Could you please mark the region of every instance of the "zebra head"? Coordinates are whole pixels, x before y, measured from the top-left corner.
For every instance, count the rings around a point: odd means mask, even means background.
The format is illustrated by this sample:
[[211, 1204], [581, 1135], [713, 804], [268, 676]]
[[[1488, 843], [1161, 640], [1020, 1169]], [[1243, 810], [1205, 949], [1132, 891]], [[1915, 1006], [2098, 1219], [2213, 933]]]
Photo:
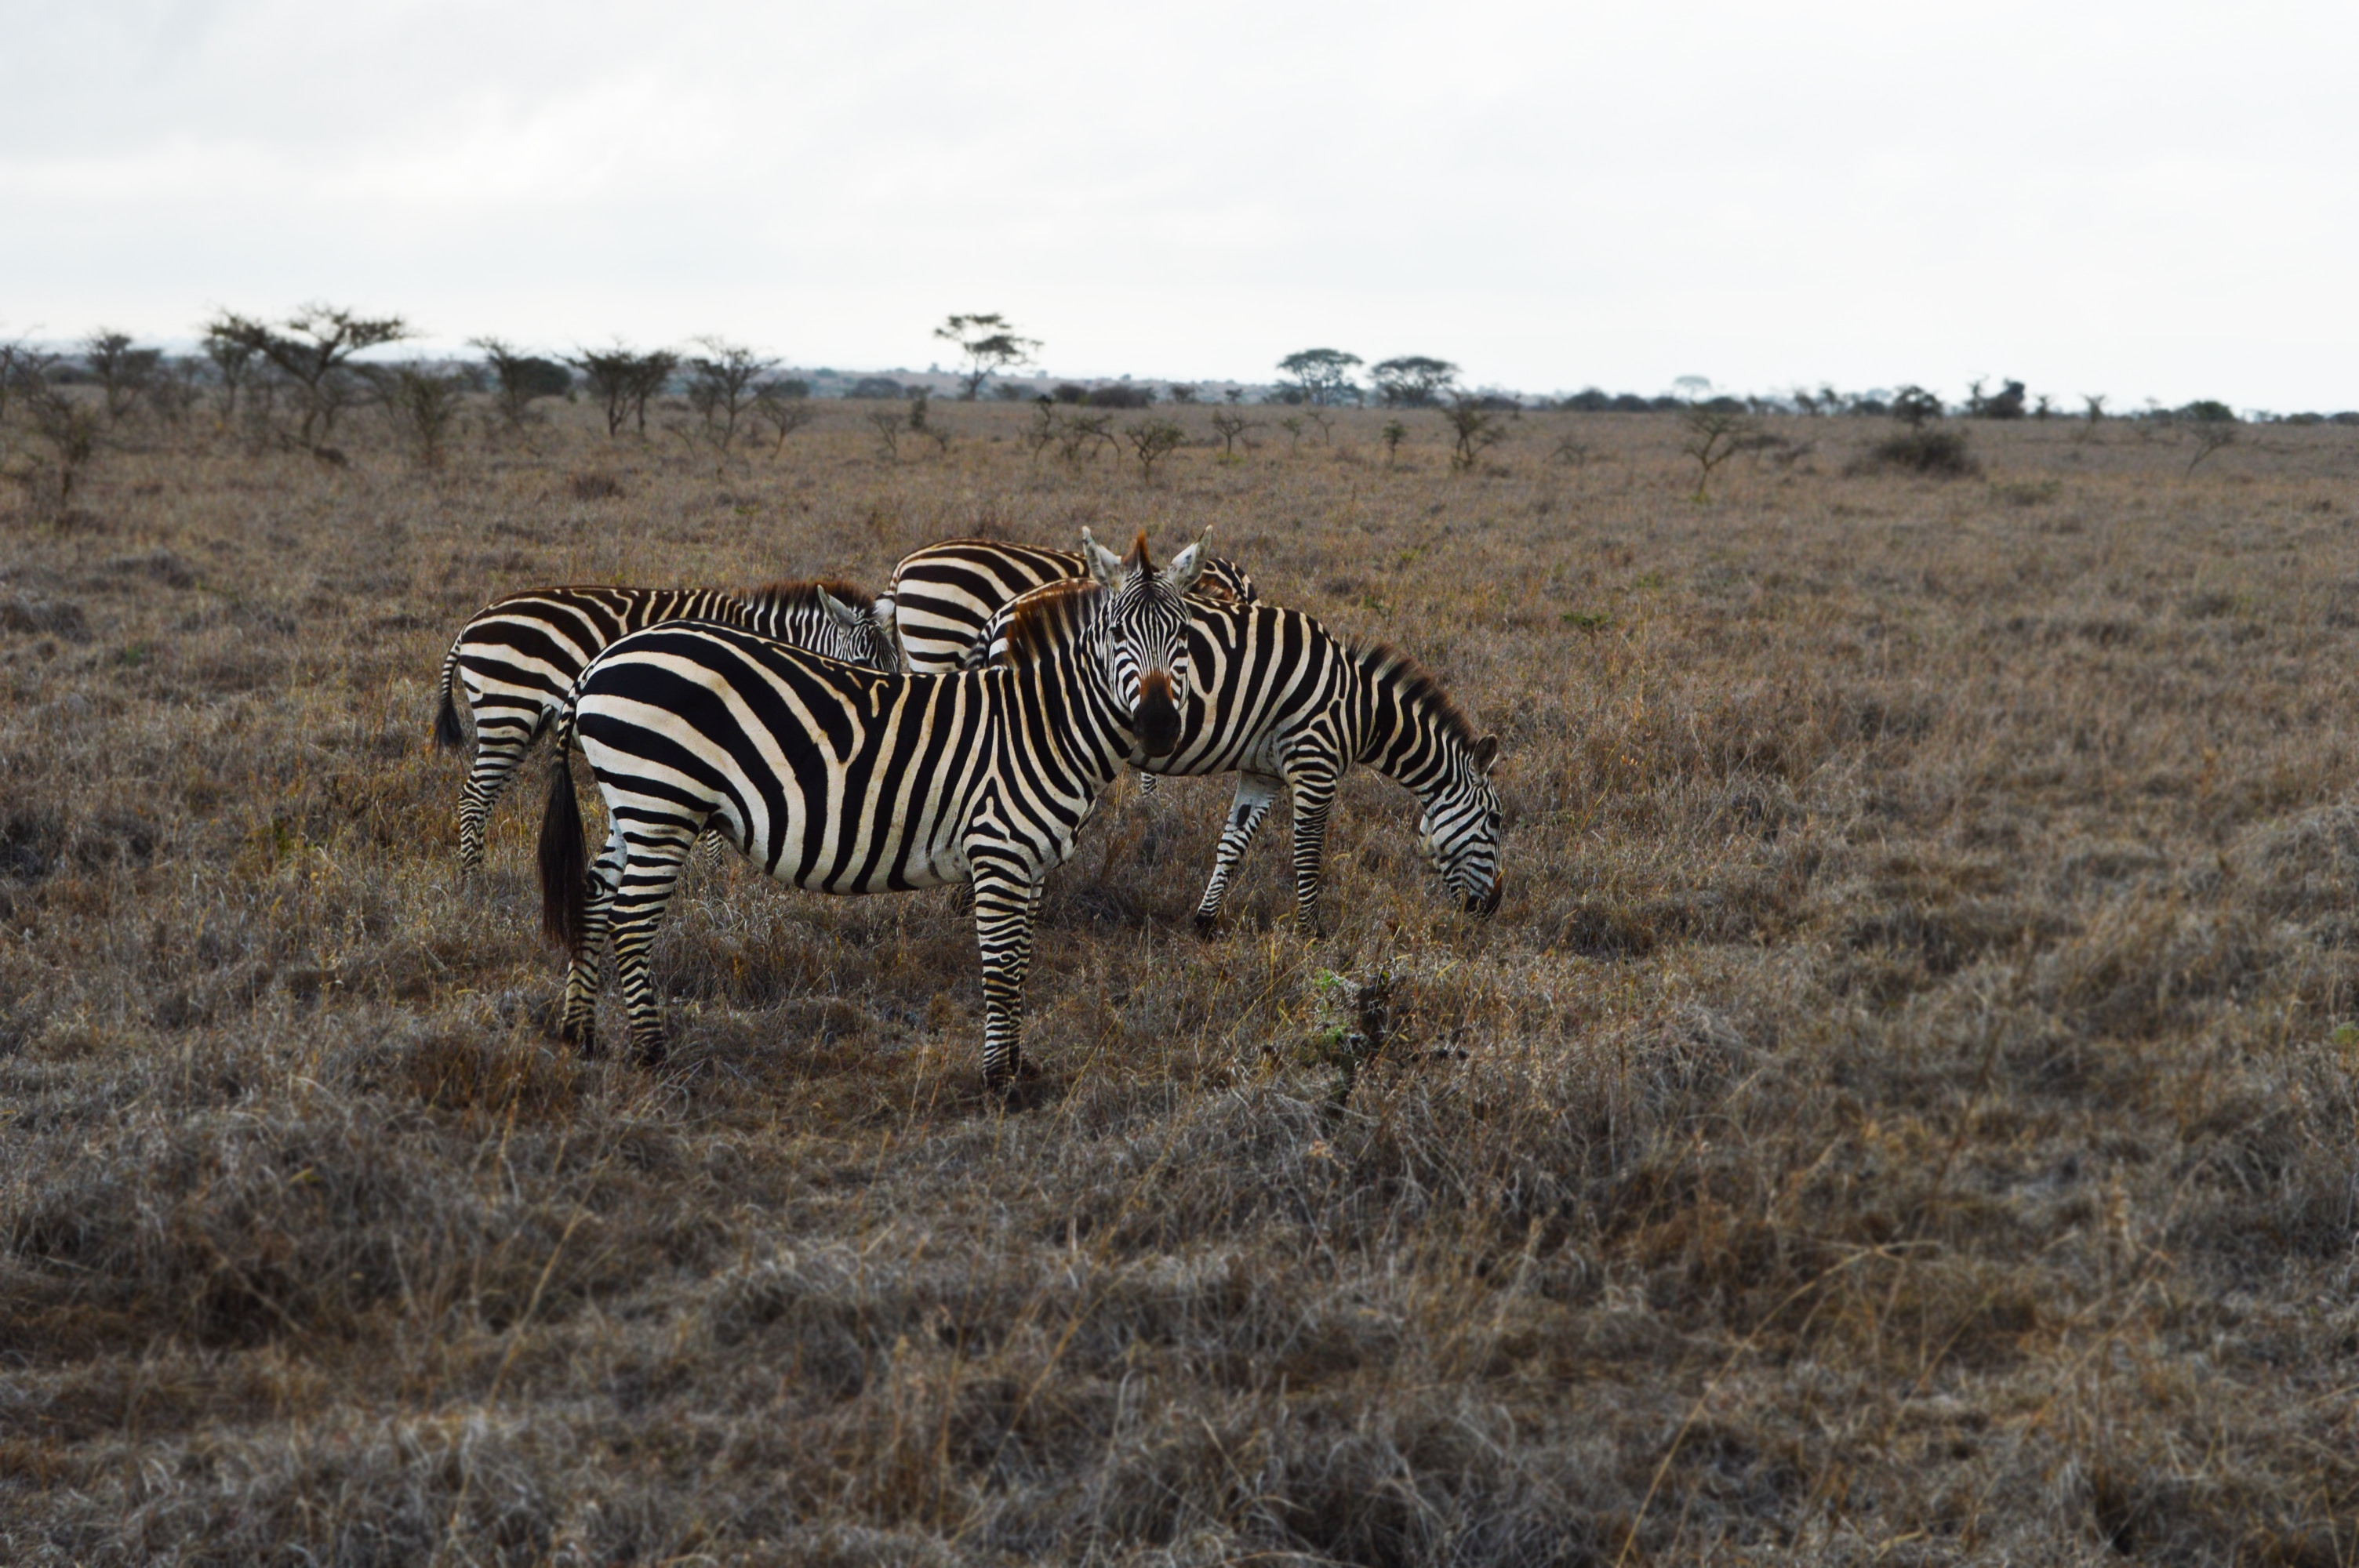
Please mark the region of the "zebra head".
[[1427, 798], [1419, 828], [1420, 846], [1429, 864], [1463, 901], [1467, 913], [1487, 916], [1496, 912], [1501, 897], [1500, 862], [1503, 818], [1499, 796], [1489, 776], [1498, 752], [1498, 737], [1486, 733], [1470, 748], [1453, 748], [1443, 781]]
[[1100, 546], [1085, 527], [1082, 536], [1092, 579], [1109, 591], [1109, 605], [1101, 623], [1103, 663], [1114, 694], [1130, 719], [1145, 758], [1167, 756], [1180, 742], [1182, 708], [1189, 696], [1188, 613], [1184, 595], [1202, 573], [1205, 540], [1201, 536], [1160, 569], [1153, 563], [1143, 529], [1127, 556], [1120, 557]]
[[857, 594], [847, 600], [832, 595], [826, 585], [817, 585], [817, 594], [827, 621], [828, 644], [815, 651], [834, 658], [892, 674], [903, 673], [904, 663], [898, 639], [888, 613], [880, 613], [878, 607], [888, 606], [890, 600], [878, 600], [875, 607], [862, 604]]

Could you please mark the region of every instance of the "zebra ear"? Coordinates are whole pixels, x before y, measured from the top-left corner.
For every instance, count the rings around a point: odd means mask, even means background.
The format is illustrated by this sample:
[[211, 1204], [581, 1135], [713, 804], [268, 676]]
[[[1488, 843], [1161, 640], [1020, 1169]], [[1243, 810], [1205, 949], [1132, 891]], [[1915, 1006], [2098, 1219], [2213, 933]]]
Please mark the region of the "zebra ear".
[[1102, 585], [1111, 588], [1120, 584], [1123, 572], [1122, 558], [1096, 543], [1088, 526], [1082, 529], [1083, 551], [1091, 578]]
[[828, 616], [839, 625], [848, 630], [856, 630], [860, 623], [860, 613], [857, 609], [836, 599], [822, 586], [816, 591]]
[[1194, 587], [1202, 575], [1207, 558], [1206, 550], [1210, 531], [1209, 524], [1196, 542], [1180, 550], [1171, 560], [1163, 574], [1180, 591], [1186, 592]]
[[1496, 760], [1499, 749], [1499, 740], [1496, 733], [1483, 735], [1476, 742], [1473, 750], [1472, 758], [1477, 769], [1487, 775], [1491, 771]]

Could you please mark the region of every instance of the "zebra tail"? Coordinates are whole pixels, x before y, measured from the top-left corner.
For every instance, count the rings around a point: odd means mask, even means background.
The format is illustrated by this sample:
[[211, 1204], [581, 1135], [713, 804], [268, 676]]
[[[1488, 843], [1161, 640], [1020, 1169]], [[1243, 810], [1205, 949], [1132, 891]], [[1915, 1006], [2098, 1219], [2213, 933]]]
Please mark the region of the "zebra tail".
[[547, 938], [571, 955], [579, 956], [583, 946], [587, 901], [586, 861], [582, 820], [571, 770], [571, 736], [570, 726], [561, 733], [549, 773], [550, 784], [538, 849], [542, 900], [542, 927]]
[[440, 701], [434, 726], [433, 736], [434, 743], [442, 750], [455, 752], [464, 749], [465, 739], [454, 701], [454, 689], [457, 673], [458, 643], [454, 642], [443, 663], [440, 683]]

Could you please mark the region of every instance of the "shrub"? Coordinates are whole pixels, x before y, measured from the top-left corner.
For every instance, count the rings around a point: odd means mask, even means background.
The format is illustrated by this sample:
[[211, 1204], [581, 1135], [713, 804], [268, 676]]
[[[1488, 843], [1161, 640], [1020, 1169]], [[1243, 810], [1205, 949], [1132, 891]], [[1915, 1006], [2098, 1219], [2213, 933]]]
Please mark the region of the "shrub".
[[909, 389], [890, 378], [880, 376], [864, 376], [855, 381], [842, 395], [847, 399], [868, 399], [883, 401], [898, 401], [909, 395]]
[[2235, 423], [2236, 416], [2231, 407], [2223, 402], [2206, 399], [2190, 402], [2176, 411], [2179, 417], [2201, 423]]
[[1559, 406], [1566, 411], [1585, 412], [1603, 412], [1614, 408], [1616, 399], [1597, 388], [1592, 387], [1561, 399]]
[[1890, 413], [1913, 429], [1943, 416], [1944, 407], [1939, 397], [1920, 386], [1905, 385], [1893, 395], [1889, 406]]
[[1981, 466], [1972, 454], [1965, 436], [1959, 432], [1912, 426], [1908, 429], [1878, 442], [1845, 468], [1846, 474], [1859, 475], [1897, 470], [1940, 478], [1970, 477], [1981, 473]]
[[1142, 409], [1151, 406], [1155, 400], [1153, 390], [1124, 384], [1098, 386], [1091, 391], [1088, 400], [1093, 406], [1126, 410]]
[[1090, 389], [1079, 384], [1067, 382], [1060, 384], [1054, 387], [1051, 395], [1057, 403], [1076, 406], [1087, 403], [1090, 398]]
[[1984, 395], [1978, 380], [1970, 391], [1969, 412], [1974, 417], [2009, 419], [2024, 417], [2026, 413], [2026, 386], [2021, 381], [2003, 382], [2002, 391], [1995, 395]]

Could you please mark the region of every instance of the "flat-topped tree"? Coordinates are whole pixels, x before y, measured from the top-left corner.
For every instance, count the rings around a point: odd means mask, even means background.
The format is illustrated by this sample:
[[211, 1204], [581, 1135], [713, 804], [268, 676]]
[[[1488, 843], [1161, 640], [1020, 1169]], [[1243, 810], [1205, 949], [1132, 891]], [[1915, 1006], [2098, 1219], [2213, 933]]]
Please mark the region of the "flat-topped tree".
[[1439, 404], [1455, 383], [1459, 369], [1453, 362], [1430, 356], [1408, 355], [1380, 362], [1370, 369], [1378, 393], [1386, 406], [1427, 407]]
[[1291, 381], [1301, 400], [1321, 406], [1356, 400], [1359, 389], [1352, 379], [1352, 371], [1364, 362], [1356, 355], [1330, 348], [1315, 348], [1298, 351], [1279, 361], [1277, 368]]
[[582, 350], [566, 362], [582, 373], [587, 390], [602, 403], [610, 438], [618, 434], [623, 424], [636, 416], [637, 430], [644, 436], [646, 428], [646, 407], [649, 399], [659, 392], [679, 364], [679, 356], [666, 350], [639, 353], [619, 343], [610, 350]]
[[951, 314], [932, 334], [938, 339], [955, 343], [969, 363], [962, 373], [961, 401], [976, 401], [984, 384], [992, 376], [1017, 364], [1027, 362], [1041, 342], [1018, 335], [1004, 316], [997, 313]]
[[245, 347], [284, 373], [296, 387], [300, 413], [296, 439], [308, 449], [326, 440], [339, 414], [356, 398], [356, 375], [349, 362], [359, 352], [413, 336], [412, 329], [402, 317], [369, 318], [346, 308], [314, 303], [300, 308], [285, 321], [283, 332], [262, 321], [224, 311], [206, 327], [207, 340]]
[[529, 405], [539, 398], [566, 395], [571, 389], [571, 373], [563, 364], [525, 352], [499, 337], [486, 336], [470, 340], [471, 345], [482, 351], [493, 378], [495, 406], [504, 423], [512, 430], [521, 428], [530, 416]]

